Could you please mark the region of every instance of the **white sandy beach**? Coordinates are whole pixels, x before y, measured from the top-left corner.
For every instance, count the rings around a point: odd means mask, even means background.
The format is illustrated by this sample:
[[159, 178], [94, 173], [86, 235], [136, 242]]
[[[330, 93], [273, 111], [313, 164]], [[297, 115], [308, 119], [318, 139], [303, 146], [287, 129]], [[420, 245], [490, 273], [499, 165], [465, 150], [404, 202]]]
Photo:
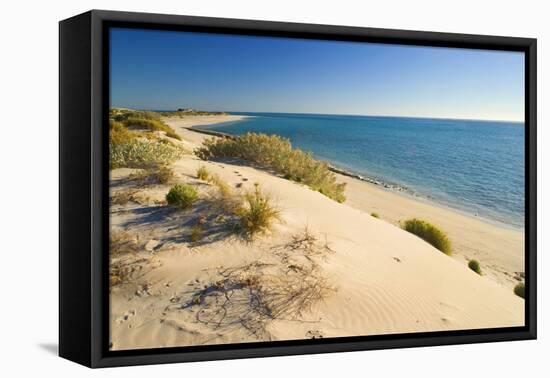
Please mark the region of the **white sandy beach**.
[[[139, 189], [143, 202], [111, 206], [112, 233], [126, 232], [137, 247], [145, 249], [127, 262], [136, 266], [132, 283], [114, 287], [111, 292], [111, 341], [113, 350], [125, 349], [348, 336], [519, 326], [524, 325], [524, 300], [514, 295], [512, 288], [518, 281], [514, 276], [523, 272], [523, 232], [504, 228], [431, 204], [415, 200], [345, 176], [338, 176], [339, 180], [347, 182], [347, 202], [340, 204], [306, 187], [244, 164], [203, 161], [192, 155], [187, 155], [172, 165], [179, 181], [196, 185], [202, 195], [208, 195], [211, 186], [195, 178], [196, 169], [203, 164], [210, 172], [217, 174], [237, 192], [251, 190], [256, 182], [272, 196], [281, 211], [281, 222], [277, 223], [272, 233], [252, 242], [226, 237], [214, 230], [204, 243], [192, 244], [184, 237], [189, 227], [186, 221], [201, 209], [174, 213], [154, 203], [163, 199], [170, 186], [158, 185]], [[309, 266], [323, 288], [323, 299], [299, 315], [283, 311], [281, 316], [254, 311], [245, 294], [246, 286], [233, 286], [229, 292], [225, 278], [237, 274], [245, 283], [260, 276], [260, 284], [291, 287], [302, 284], [299, 270]], [[414, 217], [429, 220], [448, 232], [455, 252], [453, 257], [447, 256], [419, 238], [400, 229], [397, 221]], [[192, 116], [164, 120], [184, 139], [181, 143], [190, 149], [200, 145], [207, 136], [187, 129], [192, 126], [239, 120], [238, 116]], [[316, 237], [324, 254], [312, 257], [288, 252], [293, 235], [301, 235], [306, 230]], [[129, 185], [126, 179], [133, 169], [112, 170], [112, 191], [123, 190]], [[478, 258], [485, 273], [482, 277], [467, 268], [467, 258]], [[377, 212], [381, 219], [372, 218], [370, 212]]]

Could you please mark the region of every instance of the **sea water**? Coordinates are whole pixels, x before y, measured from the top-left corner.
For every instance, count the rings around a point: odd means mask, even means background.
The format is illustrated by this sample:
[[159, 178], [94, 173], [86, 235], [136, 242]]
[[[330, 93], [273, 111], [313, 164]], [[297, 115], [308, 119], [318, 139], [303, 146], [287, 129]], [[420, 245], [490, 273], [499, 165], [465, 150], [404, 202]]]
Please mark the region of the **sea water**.
[[208, 126], [209, 129], [236, 135], [253, 132], [279, 135], [289, 139], [295, 147], [311, 151], [316, 158], [328, 161], [334, 166], [379, 182], [402, 189], [406, 192], [474, 215], [520, 228], [524, 227], [525, 186], [524, 123], [466, 120], [394, 117], [305, 114], [258, 113], [231, 113], [252, 116], [241, 121]]

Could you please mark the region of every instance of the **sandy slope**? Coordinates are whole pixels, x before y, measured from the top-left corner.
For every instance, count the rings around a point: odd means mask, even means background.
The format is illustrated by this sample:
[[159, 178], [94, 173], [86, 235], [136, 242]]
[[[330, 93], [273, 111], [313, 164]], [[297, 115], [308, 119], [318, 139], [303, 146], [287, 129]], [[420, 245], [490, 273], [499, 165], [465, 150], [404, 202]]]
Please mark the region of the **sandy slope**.
[[[516, 326], [522, 325], [524, 320], [524, 302], [509, 289], [471, 271], [461, 262], [444, 255], [420, 239], [383, 220], [373, 218], [367, 212], [334, 201], [305, 187], [248, 166], [216, 162], [203, 162], [189, 155], [173, 165], [180, 181], [197, 185], [203, 196], [207, 196], [212, 187], [193, 178], [197, 167], [202, 164], [240, 192], [252, 189], [255, 182], [271, 194], [281, 210], [282, 222], [275, 227], [273, 233], [251, 243], [228, 235], [221, 230], [212, 227], [202, 243], [190, 244], [188, 235], [192, 222], [201, 211], [200, 204], [187, 212], [173, 212], [153, 202], [162, 199], [170, 186], [154, 186], [141, 189], [141, 195], [148, 199], [141, 204], [114, 205], [111, 209], [113, 232], [124, 230], [135, 236], [135, 244], [146, 245], [149, 251], [139, 251], [132, 262], [136, 267], [133, 282], [113, 288], [111, 295], [112, 327], [111, 331], [112, 349], [118, 349], [305, 338]], [[292, 313], [259, 313], [248, 293], [253, 284], [231, 284], [223, 280], [228, 271], [237, 271], [242, 282], [270, 279], [275, 291], [296, 285], [301, 276], [294, 267], [313, 266], [311, 277], [319, 277], [328, 288], [323, 294], [324, 300], [315, 302], [311, 308], [298, 316]], [[318, 239], [319, 247], [327, 244], [331, 251], [319, 257], [306, 258], [286, 248], [293, 235], [302, 233], [306, 226]], [[113, 189], [123, 190], [130, 170], [113, 170]], [[182, 136], [192, 143], [199, 141], [196, 133], [179, 129]], [[281, 308], [281, 304], [274, 304], [273, 309]]]
[[[376, 212], [381, 218], [398, 226], [400, 221], [416, 217], [428, 220], [439, 226], [448, 233], [453, 245], [453, 257], [465, 264], [471, 259], [476, 259], [480, 262], [484, 274], [495, 281], [512, 289], [522, 278], [524, 271], [525, 242], [523, 230], [519, 230], [488, 222], [482, 219], [463, 214], [457, 211], [414, 198], [409, 195], [393, 192], [376, 185], [349, 177], [337, 174], [339, 181], [347, 182], [346, 195], [347, 199], [346, 204], [369, 213]], [[179, 129], [181, 133], [185, 133], [186, 138], [194, 143], [201, 143], [207, 136], [201, 134], [189, 132], [185, 127], [204, 125], [208, 122], [215, 123], [238, 120], [240, 116], [226, 116], [231, 118], [214, 118], [207, 120], [196, 117], [190, 117], [184, 121], [169, 119], [168, 123]]]

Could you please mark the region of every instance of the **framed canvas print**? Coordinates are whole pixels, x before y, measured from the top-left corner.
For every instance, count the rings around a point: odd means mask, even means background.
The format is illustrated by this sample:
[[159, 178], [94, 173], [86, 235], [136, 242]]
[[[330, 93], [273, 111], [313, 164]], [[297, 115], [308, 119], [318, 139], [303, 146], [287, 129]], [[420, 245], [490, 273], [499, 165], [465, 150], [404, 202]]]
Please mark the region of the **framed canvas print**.
[[144, 364], [530, 339], [536, 336], [536, 40], [532, 39], [102, 11], [92, 11], [60, 22], [60, 356], [91, 367]]

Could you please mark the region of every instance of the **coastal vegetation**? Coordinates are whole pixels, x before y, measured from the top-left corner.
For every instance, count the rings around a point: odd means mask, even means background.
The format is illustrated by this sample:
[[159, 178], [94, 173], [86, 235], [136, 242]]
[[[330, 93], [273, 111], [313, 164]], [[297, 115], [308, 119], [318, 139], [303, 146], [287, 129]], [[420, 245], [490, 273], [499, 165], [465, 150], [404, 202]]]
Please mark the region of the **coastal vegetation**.
[[145, 129], [151, 131], [160, 131], [164, 132], [166, 136], [179, 140], [182, 138], [170, 127], [160, 120], [132, 117], [127, 119], [122, 122], [125, 127], [132, 129]]
[[255, 190], [244, 195], [244, 205], [239, 208], [236, 213], [240, 219], [240, 225], [245, 234], [249, 236], [264, 233], [271, 229], [273, 222], [280, 219], [279, 215], [280, 213], [278, 209], [273, 205], [271, 198], [260, 190], [259, 184], [255, 184]]
[[525, 285], [523, 282], [519, 282], [514, 288], [514, 293], [518, 296], [522, 298], [525, 298]]
[[166, 200], [169, 205], [175, 206], [180, 208], [185, 209], [189, 207], [197, 200], [198, 196], [198, 192], [196, 188], [190, 185], [182, 184], [175, 184], [170, 190], [166, 196]]
[[168, 184], [175, 181], [176, 177], [175, 173], [169, 166], [165, 165], [156, 165], [154, 166], [129, 175], [129, 179], [135, 181], [140, 186], [151, 184]]
[[289, 140], [276, 135], [270, 135], [254, 133], [248, 133], [244, 135], [230, 138], [214, 138], [206, 140], [201, 147], [194, 151], [199, 158], [206, 160], [221, 158], [238, 158], [258, 165], [266, 169], [270, 169], [288, 179], [297, 182], [302, 183], [330, 198], [338, 202], [344, 202], [345, 183], [337, 183], [335, 174], [329, 168], [327, 163], [314, 159], [311, 153], [293, 148]]
[[375, 218], [378, 218], [379, 220], [380, 217], [378, 213], [374, 212], [370, 214], [372, 215], [371, 216]]
[[185, 154], [185, 150], [182, 148], [173, 144], [164, 142], [161, 140], [153, 140], [137, 138], [121, 144], [110, 143], [110, 168], [112, 169], [125, 167], [130, 168], [149, 168], [172, 163]]
[[198, 179], [206, 181], [209, 177], [209, 173], [205, 166], [201, 165], [197, 170], [196, 174]]
[[186, 152], [183, 148], [173, 143], [169, 139], [160, 138], [151, 132], [162, 131], [168, 137], [175, 139], [181, 139], [172, 128], [163, 123], [158, 114], [151, 112], [138, 111], [123, 109], [111, 109], [109, 114], [110, 128], [109, 139], [110, 165], [111, 169], [126, 167], [131, 168], [156, 168], [170, 164], [182, 156]]
[[403, 225], [403, 229], [419, 237], [427, 242], [439, 250], [447, 255], [451, 255], [451, 245], [450, 241], [445, 233], [441, 230], [428, 222], [419, 219], [413, 218], [405, 221]]
[[468, 266], [470, 269], [480, 275], [482, 274], [480, 264], [477, 260], [473, 259], [469, 261]]

